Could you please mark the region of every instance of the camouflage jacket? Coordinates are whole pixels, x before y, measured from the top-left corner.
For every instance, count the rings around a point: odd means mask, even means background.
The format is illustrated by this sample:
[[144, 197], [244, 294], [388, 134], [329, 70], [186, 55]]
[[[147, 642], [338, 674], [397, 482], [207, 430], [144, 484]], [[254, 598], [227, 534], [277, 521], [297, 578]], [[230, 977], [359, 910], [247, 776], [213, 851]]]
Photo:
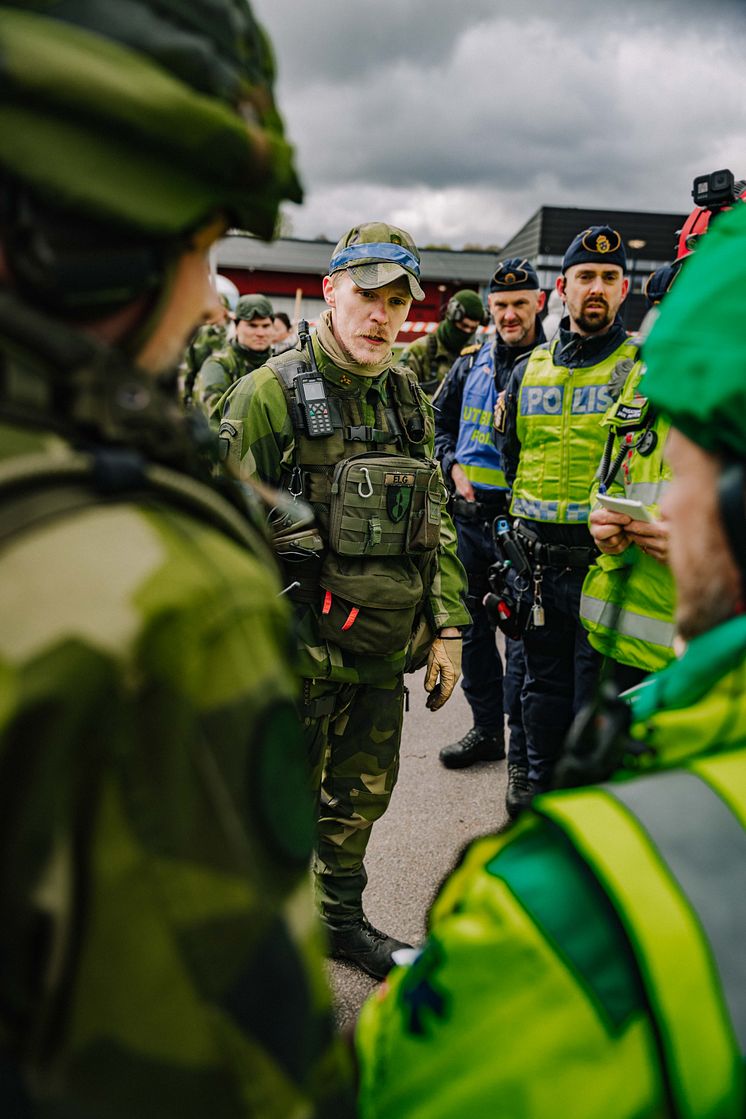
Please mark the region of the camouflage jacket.
[[87, 504], [7, 532], [7, 478], [39, 458], [62, 465], [72, 453], [62, 438], [0, 420], [0, 829], [0, 1054], [31, 1115], [179, 1116], [183, 1119], [279, 1119], [352, 1114], [347, 1058], [335, 1036], [307, 870], [315, 833], [306, 762], [300, 749], [287, 647], [288, 619], [270, 557], [258, 536], [255, 555], [208, 522], [155, 494]]
[[209, 357], [216, 352], [225, 348], [228, 344], [228, 330], [227, 326], [211, 324], [206, 324], [199, 328], [186, 351], [185, 362], [187, 370], [195, 376]]
[[[246, 479], [257, 479], [274, 486], [289, 490], [296, 461], [296, 440], [285, 394], [272, 368], [267, 366], [233, 384], [219, 405], [223, 418], [220, 429], [221, 444], [232, 471]], [[299, 674], [308, 679], [325, 678], [342, 681], [376, 683], [404, 670], [409, 660], [408, 650], [393, 648], [376, 657], [352, 654], [320, 638], [318, 632], [320, 602], [301, 606], [297, 608], [297, 632], [300, 648]], [[462, 599], [466, 584], [465, 572], [456, 554], [456, 532], [444, 506], [443, 510], [435, 576], [424, 606], [424, 615], [432, 632], [447, 626], [463, 626], [471, 621]], [[388, 399], [390, 369], [374, 380], [339, 371], [315, 340], [314, 349], [318, 365], [330, 390], [335, 393], [353, 396], [357, 402], [361, 424], [376, 428]], [[345, 443], [348, 455], [366, 450], [366, 444]], [[422, 454], [433, 456], [433, 434], [422, 447]], [[432, 432], [432, 407], [423, 395], [420, 402], [429, 417]]]
[[459, 353], [454, 354], [446, 348], [437, 331], [417, 339], [404, 348], [400, 356], [400, 363], [415, 372], [423, 390], [431, 396], [446, 377]]
[[[192, 396], [193, 403], [202, 410], [209, 420], [213, 417], [217, 403], [231, 385], [240, 378], [265, 364], [271, 351], [252, 351], [233, 340], [221, 350], [210, 355], [200, 369], [194, 381]], [[219, 414], [216, 418], [219, 423]]]

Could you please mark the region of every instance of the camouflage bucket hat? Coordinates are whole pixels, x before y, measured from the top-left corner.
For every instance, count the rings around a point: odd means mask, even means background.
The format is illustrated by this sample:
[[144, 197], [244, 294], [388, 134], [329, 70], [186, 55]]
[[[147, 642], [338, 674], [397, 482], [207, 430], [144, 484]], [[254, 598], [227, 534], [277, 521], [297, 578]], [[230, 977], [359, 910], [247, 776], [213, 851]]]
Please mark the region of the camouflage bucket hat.
[[301, 192], [272, 94], [274, 71], [269, 43], [244, 0], [191, 0], [187, 3], [146, 0], [91, 0], [84, 4], [72, 0], [5, 2], [0, 11], [0, 167], [61, 209], [160, 236], [169, 236], [198, 227], [220, 212], [231, 225], [271, 237], [281, 199], [301, 201]]
[[403, 276], [407, 281], [412, 297], [417, 300], [422, 300], [426, 297], [420, 285], [420, 258], [413, 240], [405, 231], [385, 223], [369, 223], [353, 227], [336, 245], [329, 267], [330, 274], [343, 270], [348, 270], [355, 284], [362, 289], [377, 289]]
[[236, 320], [250, 321], [256, 318], [273, 318], [274, 312], [271, 302], [266, 296], [259, 294], [252, 294], [240, 297], [236, 304], [234, 315]]

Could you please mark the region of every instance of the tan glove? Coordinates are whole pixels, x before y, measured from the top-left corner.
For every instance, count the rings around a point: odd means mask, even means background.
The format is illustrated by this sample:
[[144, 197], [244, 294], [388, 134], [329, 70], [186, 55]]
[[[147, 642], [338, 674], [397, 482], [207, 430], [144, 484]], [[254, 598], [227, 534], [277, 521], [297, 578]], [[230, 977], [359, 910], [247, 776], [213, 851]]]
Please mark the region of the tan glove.
[[430, 693], [426, 702], [427, 708], [432, 711], [440, 709], [450, 697], [461, 674], [462, 639], [460, 635], [451, 637], [435, 637], [429, 653], [424, 684], [425, 690]]

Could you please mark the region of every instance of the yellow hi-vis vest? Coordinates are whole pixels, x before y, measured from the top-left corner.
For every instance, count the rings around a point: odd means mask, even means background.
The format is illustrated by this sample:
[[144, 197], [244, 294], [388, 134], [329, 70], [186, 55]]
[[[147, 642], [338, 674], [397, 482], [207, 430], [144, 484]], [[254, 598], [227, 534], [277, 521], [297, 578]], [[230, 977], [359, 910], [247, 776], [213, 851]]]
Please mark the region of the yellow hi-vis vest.
[[689, 767], [544, 800], [537, 810], [561, 827], [613, 902], [633, 949], [644, 984], [672, 1114], [688, 1119], [744, 1115], [744, 1058], [746, 1054], [746, 751], [741, 750], [696, 761]]
[[[580, 618], [595, 649], [619, 662], [651, 672], [660, 670], [672, 660], [676, 628], [674, 620], [675, 590], [671, 569], [631, 544], [619, 555], [601, 554], [590, 568], [584, 582], [580, 606]], [[671, 471], [663, 455], [671, 423], [663, 417], [657, 415], [650, 430], [655, 441], [650, 452], [641, 453], [637, 439], [633, 439], [623, 465], [607, 492], [611, 495], [639, 500], [658, 517], [660, 503], [671, 478]], [[604, 427], [616, 430], [618, 413], [642, 408], [647, 402], [638, 392], [640, 375], [637, 369], [630, 376], [619, 399], [604, 419]], [[626, 433], [622, 427], [613, 447], [613, 457]], [[597, 488], [594, 484], [590, 501], [594, 505]]]
[[601, 419], [613, 401], [610, 386], [619, 362], [638, 362], [638, 346], [632, 341], [625, 341], [601, 362], [586, 368], [571, 368], [555, 364], [554, 357], [558, 344], [557, 340], [549, 347], [537, 347], [530, 356], [521, 385], [517, 409], [517, 434], [521, 448], [510, 511], [516, 516], [538, 521], [584, 524], [590, 511], [589, 494], [605, 441], [605, 431], [601, 426]]
[[362, 1009], [356, 1035], [360, 1072], [361, 1119], [453, 1119], [505, 1115], [513, 1119], [661, 1119], [740, 1119], [746, 1110], [744, 1083], [746, 1034], [746, 616], [738, 617], [693, 640], [683, 657], [631, 692], [633, 730], [654, 752], [658, 771], [638, 778], [625, 775], [603, 786], [543, 794], [509, 831], [473, 842], [435, 900], [424, 950], [409, 964], [395, 969]]
[[746, 1033], [746, 750], [700, 760], [689, 767], [595, 788], [543, 795], [509, 833], [475, 842], [436, 900], [425, 948], [412, 964], [396, 969], [362, 1009], [357, 1031], [361, 1119], [455, 1119], [510, 1115], [510, 1119], [641, 1119], [743, 1119]]

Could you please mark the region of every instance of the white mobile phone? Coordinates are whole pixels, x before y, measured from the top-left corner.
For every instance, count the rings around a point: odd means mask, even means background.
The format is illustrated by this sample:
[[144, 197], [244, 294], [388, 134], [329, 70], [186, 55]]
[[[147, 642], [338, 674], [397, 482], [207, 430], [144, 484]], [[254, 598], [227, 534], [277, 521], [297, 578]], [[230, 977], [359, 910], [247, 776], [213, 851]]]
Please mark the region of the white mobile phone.
[[624, 498], [602, 494], [598, 494], [597, 499], [600, 504], [608, 510], [628, 515], [634, 520], [651, 522], [655, 519], [644, 504], [637, 500]]

